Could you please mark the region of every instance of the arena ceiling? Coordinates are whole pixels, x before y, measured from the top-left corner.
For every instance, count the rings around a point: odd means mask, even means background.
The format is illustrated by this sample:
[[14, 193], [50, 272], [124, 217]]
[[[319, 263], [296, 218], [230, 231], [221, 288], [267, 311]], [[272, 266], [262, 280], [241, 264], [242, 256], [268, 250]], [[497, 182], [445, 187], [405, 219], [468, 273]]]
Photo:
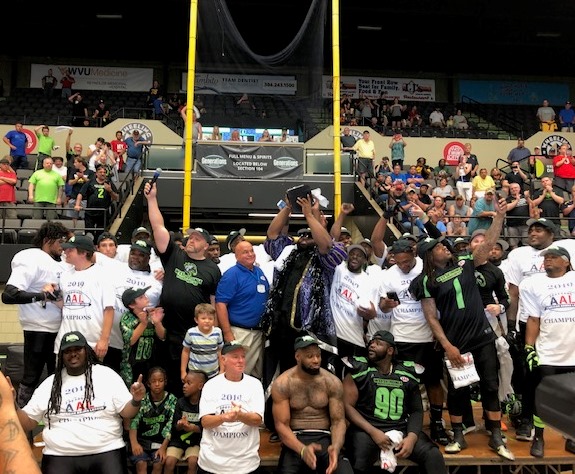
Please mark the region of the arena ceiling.
[[[531, 2], [483, 0], [415, 0], [396, 2], [381, 0], [340, 0], [340, 35], [342, 72], [370, 69], [393, 71], [488, 74], [507, 74], [565, 76], [575, 75], [575, 48], [573, 44], [575, 17], [575, 2]], [[17, 23], [11, 28], [4, 28], [2, 33], [4, 53], [13, 57], [26, 56], [64, 57], [129, 61], [143, 59], [187, 63], [188, 32], [190, 1], [166, 0], [152, 4], [119, 0], [98, 0], [39, 6], [11, 2], [3, 8], [5, 18]], [[311, 0], [228, 0], [228, 6], [248, 44], [259, 54], [273, 54], [286, 45], [300, 25]], [[329, 70], [331, 62], [331, 0], [326, 0], [328, 4], [328, 23], [326, 27], [326, 64]], [[120, 18], [98, 18], [97, 15], [119, 15]]]

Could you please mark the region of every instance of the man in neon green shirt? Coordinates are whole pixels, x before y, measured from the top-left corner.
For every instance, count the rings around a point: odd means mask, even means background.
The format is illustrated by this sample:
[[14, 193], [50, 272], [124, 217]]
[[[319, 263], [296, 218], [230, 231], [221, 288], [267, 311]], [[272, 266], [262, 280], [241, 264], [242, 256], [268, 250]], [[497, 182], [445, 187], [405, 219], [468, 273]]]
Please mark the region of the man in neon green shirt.
[[[32, 174], [29, 179], [28, 196], [28, 202], [34, 203], [34, 207], [54, 207], [61, 206], [64, 187], [65, 183], [61, 175], [52, 169], [53, 165], [53, 161], [51, 157], [44, 157], [42, 164], [43, 167]], [[44, 219], [53, 220], [58, 218], [56, 210], [47, 209], [34, 209], [33, 216], [36, 219]]]
[[57, 149], [53, 138], [49, 136], [49, 127], [43, 124], [35, 128], [35, 133], [38, 139], [38, 155], [35, 170], [38, 170], [42, 168], [42, 162], [43, 158], [52, 156], [52, 151]]

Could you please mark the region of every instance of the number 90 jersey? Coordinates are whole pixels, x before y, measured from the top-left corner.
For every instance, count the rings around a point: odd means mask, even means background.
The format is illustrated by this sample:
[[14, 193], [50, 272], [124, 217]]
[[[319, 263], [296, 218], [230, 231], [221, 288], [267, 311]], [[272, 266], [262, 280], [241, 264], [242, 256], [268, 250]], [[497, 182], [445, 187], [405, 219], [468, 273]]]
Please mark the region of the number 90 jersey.
[[[394, 363], [390, 374], [382, 374], [376, 367], [369, 365], [366, 359], [361, 357], [355, 357], [349, 361], [353, 367], [348, 370], [358, 389], [358, 397], [355, 407], [370, 424], [384, 432], [393, 429], [408, 433], [408, 421], [409, 423], [409, 431], [420, 431], [423, 421], [423, 409], [419, 386], [419, 380], [416, 376], [413, 362]], [[419, 429], [414, 429], [419, 423]]]

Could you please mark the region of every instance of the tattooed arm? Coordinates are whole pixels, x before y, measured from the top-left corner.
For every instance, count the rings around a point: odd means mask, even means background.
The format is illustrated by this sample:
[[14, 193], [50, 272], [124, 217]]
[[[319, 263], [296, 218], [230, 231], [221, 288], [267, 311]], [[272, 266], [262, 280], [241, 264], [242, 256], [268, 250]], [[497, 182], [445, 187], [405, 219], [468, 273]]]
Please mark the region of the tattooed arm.
[[11, 474], [17, 474], [21, 473], [32, 474], [40, 474], [41, 472], [38, 464], [34, 457], [28, 440], [18, 418], [15, 407], [13, 389], [9, 380], [0, 371], [0, 472]]

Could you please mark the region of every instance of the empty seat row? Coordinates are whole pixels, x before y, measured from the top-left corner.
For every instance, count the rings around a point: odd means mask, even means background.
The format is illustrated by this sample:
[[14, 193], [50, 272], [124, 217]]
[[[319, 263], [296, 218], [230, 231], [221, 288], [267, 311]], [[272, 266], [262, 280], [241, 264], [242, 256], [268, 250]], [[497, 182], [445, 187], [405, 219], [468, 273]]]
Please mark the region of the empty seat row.
[[[33, 219], [8, 218], [4, 219], [0, 219], [0, 243], [24, 244], [28, 244], [32, 243], [39, 230], [46, 220], [42, 219]], [[85, 235], [85, 224], [84, 220], [55, 220], [52, 222], [59, 222], [66, 227], [71, 230], [77, 235]]]

